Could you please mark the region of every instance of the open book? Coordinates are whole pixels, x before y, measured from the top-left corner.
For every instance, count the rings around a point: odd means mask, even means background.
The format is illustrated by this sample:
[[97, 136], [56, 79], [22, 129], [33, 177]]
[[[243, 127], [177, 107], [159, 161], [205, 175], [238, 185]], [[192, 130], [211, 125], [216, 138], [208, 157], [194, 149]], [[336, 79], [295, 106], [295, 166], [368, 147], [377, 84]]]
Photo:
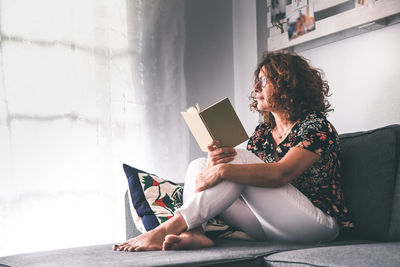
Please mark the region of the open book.
[[222, 100], [201, 111], [198, 105], [188, 108], [186, 112], [181, 112], [184, 119], [202, 151], [207, 152], [207, 146], [214, 140], [220, 140], [220, 147], [234, 147], [245, 141], [249, 138], [233, 107], [228, 98]]

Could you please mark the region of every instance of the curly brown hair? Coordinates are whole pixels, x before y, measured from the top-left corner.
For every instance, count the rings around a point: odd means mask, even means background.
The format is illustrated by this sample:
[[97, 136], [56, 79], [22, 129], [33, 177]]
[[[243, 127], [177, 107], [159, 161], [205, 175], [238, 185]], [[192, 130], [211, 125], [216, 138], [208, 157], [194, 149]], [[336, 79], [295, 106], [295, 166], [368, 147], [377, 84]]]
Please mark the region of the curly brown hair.
[[[327, 112], [332, 111], [331, 106], [327, 99], [329, 95], [329, 87], [328, 82], [322, 79], [324, 75], [322, 70], [312, 67], [306, 59], [292, 52], [270, 52], [266, 51], [264, 54], [254, 73], [255, 79], [257, 78], [262, 68], [265, 67], [266, 71], [266, 77], [269, 83], [273, 84], [273, 94], [268, 100], [272, 106], [279, 107], [285, 112], [288, 120], [292, 122], [305, 118], [309, 113], [323, 113], [325, 116]], [[253, 111], [257, 111], [264, 116], [264, 122], [271, 127], [275, 127], [275, 119], [271, 112], [258, 110], [254, 91], [252, 91], [250, 98], [252, 101], [249, 108]]]

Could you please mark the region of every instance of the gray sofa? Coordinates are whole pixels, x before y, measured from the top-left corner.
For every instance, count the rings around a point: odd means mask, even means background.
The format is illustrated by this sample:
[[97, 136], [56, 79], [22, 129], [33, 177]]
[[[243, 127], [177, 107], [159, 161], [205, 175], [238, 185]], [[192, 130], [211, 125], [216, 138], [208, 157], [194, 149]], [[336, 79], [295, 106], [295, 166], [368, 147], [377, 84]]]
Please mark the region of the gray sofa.
[[[131, 253], [125, 252], [116, 252], [111, 249], [112, 244], [50, 251], [1, 257], [0, 266], [162, 266], [171, 265], [194, 266], [400, 266], [400, 172], [399, 168], [400, 154], [400, 125], [391, 125], [385, 127], [369, 131], [341, 135], [343, 185], [348, 205], [357, 227], [353, 233], [346, 233], [333, 242], [314, 244], [301, 244], [270, 242], [254, 242], [239, 240], [216, 240], [216, 246], [212, 248], [186, 251], [165, 251]], [[138, 234], [131, 218], [126, 194], [126, 229], [127, 239]]]

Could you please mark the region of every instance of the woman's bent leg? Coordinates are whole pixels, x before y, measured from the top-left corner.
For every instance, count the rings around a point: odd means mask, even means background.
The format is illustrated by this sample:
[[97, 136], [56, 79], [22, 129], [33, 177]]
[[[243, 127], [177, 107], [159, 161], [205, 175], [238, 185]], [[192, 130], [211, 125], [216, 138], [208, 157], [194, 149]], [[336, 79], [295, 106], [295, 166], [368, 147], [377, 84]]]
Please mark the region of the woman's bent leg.
[[[298, 242], [311, 242], [328, 241], [334, 239], [338, 233], [338, 226], [335, 220], [314, 206], [309, 199], [293, 186], [290, 183], [280, 188], [265, 188], [249, 186], [245, 186], [241, 194], [244, 200], [239, 199], [221, 214], [224, 220], [231, 225], [245, 232], [256, 239], [261, 240], [274, 240]], [[260, 159], [250, 152], [243, 150], [238, 150], [238, 161], [235, 163], [259, 163]]]
[[[230, 207], [239, 197], [244, 187], [244, 185], [239, 184], [228, 181], [223, 181], [213, 187], [201, 192], [196, 192], [196, 178], [199, 172], [206, 168], [207, 162], [207, 158], [201, 158], [192, 162], [189, 166], [185, 176], [184, 197], [184, 205], [178, 210], [185, 219], [189, 229], [192, 229], [203, 224], [203, 228], [207, 220], [218, 215]], [[257, 162], [262, 163], [263, 161], [253, 154], [243, 149], [237, 149], [237, 155], [231, 163], [236, 164], [252, 163]], [[241, 201], [234, 206], [243, 206]], [[234, 223], [233, 218], [231, 223]], [[231, 209], [233, 212], [235, 209]]]
[[[217, 185], [204, 191], [185, 197], [189, 200], [181, 208], [181, 213], [187, 224], [189, 229], [193, 229], [216, 215], [221, 214], [226, 222], [244, 231], [254, 238], [255, 235], [257, 239], [276, 240], [298, 242], [311, 242], [326, 241], [336, 238], [338, 231], [338, 227], [336, 221], [331, 217], [325, 214], [311, 203], [310, 200], [294, 187], [289, 184], [279, 188], [265, 188], [249, 186], [245, 186], [227, 181], [223, 181]], [[250, 152], [243, 150], [238, 150], [238, 154], [232, 164], [263, 163], [260, 159]], [[197, 174], [189, 178], [187, 177], [189, 188], [195, 188], [195, 180]], [[239, 195], [242, 195], [244, 202], [241, 202]], [[261, 229], [264, 235], [261, 239], [260, 236]], [[247, 216], [241, 216], [246, 212]], [[203, 164], [205, 167], [205, 160]]]
[[233, 204], [220, 214], [222, 218], [228, 225], [232, 226], [241, 231], [244, 232], [254, 239], [260, 241], [266, 240], [266, 237], [260, 223], [257, 218], [244, 200], [240, 196], [240, 198], [236, 200]]
[[335, 220], [313, 205], [309, 199], [293, 186], [289, 184], [278, 188], [263, 188], [250, 186], [246, 186], [243, 191], [242, 195], [247, 204], [259, 221], [263, 230], [267, 240], [274, 240], [294, 242], [320, 242], [333, 240], [338, 234], [338, 226]]
[[[231, 206], [226, 209], [220, 214], [224, 221], [230, 225], [235, 227], [246, 233], [256, 240], [264, 240], [265, 238], [263, 230], [260, 224], [257, 219], [242, 198], [238, 197]], [[184, 194], [183, 198], [184, 202], [188, 202], [196, 193], [196, 187], [195, 180], [199, 172], [201, 172], [207, 165], [207, 158], [200, 158], [191, 162], [187, 170], [185, 178]], [[250, 160], [246, 160], [245, 152], [242, 152], [239, 148], [238, 152], [239, 156], [231, 163], [242, 163]], [[258, 162], [263, 162], [258, 158], [256, 157], [252, 160], [258, 160]], [[242, 218], [246, 218], [246, 222], [242, 223]], [[206, 222], [202, 224], [203, 229], [205, 228]]]
[[223, 181], [212, 187], [200, 192], [195, 193], [188, 201], [184, 201], [183, 206], [176, 211], [181, 214], [185, 220], [188, 227], [188, 230], [193, 229], [201, 225], [209, 220], [219, 214], [233, 204], [239, 197], [244, 186], [239, 184], [234, 183], [229, 181]]
[[[207, 222], [205, 221], [201, 226], [195, 227], [196, 226], [191, 227], [186, 231], [178, 235], [166, 235], [163, 245], [163, 250], [188, 249], [193, 249], [200, 248], [209, 247], [214, 245], [213, 241], [204, 235], [204, 229]], [[194, 197], [196, 193], [196, 178], [198, 174], [207, 166], [207, 158], [199, 158], [199, 159], [192, 161], [188, 167], [185, 177], [184, 193], [183, 197], [184, 203], [190, 202]], [[182, 216], [182, 208], [175, 213]]]
[[206, 168], [207, 164], [207, 158], [199, 158], [195, 160], [194, 160], [190, 163], [188, 167], [185, 175], [185, 179], [183, 197], [183, 201], [186, 202], [190, 200], [194, 195], [196, 191], [196, 178], [199, 173], [204, 169]]

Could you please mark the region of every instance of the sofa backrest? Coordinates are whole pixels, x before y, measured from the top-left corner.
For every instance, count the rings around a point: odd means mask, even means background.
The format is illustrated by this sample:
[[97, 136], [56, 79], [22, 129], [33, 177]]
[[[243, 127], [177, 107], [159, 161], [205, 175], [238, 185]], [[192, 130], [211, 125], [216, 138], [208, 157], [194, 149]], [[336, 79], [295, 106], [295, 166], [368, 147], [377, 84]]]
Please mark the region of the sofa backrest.
[[361, 238], [381, 241], [400, 240], [400, 173], [399, 169], [400, 141], [400, 125], [392, 125], [369, 131], [346, 134], [340, 135], [341, 148], [343, 188], [346, 202], [356, 226], [356, 235]]

